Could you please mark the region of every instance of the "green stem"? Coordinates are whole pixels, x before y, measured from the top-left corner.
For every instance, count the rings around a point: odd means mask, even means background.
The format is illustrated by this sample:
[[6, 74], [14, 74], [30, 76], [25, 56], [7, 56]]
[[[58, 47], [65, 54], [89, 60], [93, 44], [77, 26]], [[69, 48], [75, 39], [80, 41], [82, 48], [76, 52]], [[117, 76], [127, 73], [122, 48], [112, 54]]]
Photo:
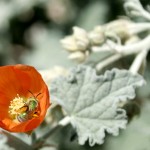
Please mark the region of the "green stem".
[[59, 129], [60, 129], [64, 126], [60, 125], [56, 125], [56, 126], [52, 128], [47, 132], [45, 133], [47, 134], [45, 134], [37, 140], [32, 144], [33, 149], [36, 150], [42, 147], [43, 147], [44, 144], [47, 139], [48, 138], [55, 132]]

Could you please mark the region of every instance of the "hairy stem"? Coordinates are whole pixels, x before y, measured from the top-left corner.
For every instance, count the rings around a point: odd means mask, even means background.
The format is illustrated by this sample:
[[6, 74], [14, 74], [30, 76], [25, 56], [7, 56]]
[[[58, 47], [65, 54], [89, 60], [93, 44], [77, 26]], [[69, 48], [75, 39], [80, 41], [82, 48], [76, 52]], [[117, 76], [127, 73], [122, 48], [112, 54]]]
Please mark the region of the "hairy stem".
[[[124, 7], [127, 13], [129, 13], [129, 16], [133, 16], [136, 17], [137, 16], [145, 18], [147, 21], [150, 21], [150, 13], [144, 9], [139, 0], [127, 0], [124, 5]], [[128, 10], [129, 8], [129, 12]]]
[[135, 43], [128, 45], [118, 45], [110, 41], [109, 40], [110, 47], [114, 49], [115, 51], [116, 49], [116, 52], [126, 55], [128, 55], [138, 53], [138, 52], [143, 50], [144, 49], [149, 49], [150, 47], [150, 35], [149, 35], [142, 40], [136, 43]]
[[[116, 54], [113, 55], [102, 61], [97, 64], [96, 69], [99, 71], [103, 69], [105, 67], [109, 65], [123, 57], [134, 54], [138, 54], [141, 53], [140, 58], [142, 57], [146, 57], [148, 50], [150, 50], [150, 35], [147, 36], [147, 37], [142, 40], [138, 42], [133, 44], [127, 45], [121, 46], [123, 45], [117, 45], [110, 41], [109, 40], [110, 50], [114, 49], [115, 51], [116, 49]], [[139, 62], [140, 64], [140, 60], [138, 56], [138, 64]], [[98, 52], [98, 49], [95, 49], [97, 50], [92, 52]], [[130, 69], [132, 70], [135, 65], [132, 65], [134, 66]], [[137, 60], [135, 61], [136, 63], [137, 61]], [[101, 52], [101, 49], [100, 50]], [[146, 56], [143, 56], [144, 55]]]
[[103, 48], [104, 49], [107, 49], [105, 50], [110, 51], [114, 50], [113, 51], [115, 50], [117, 54], [118, 53], [125, 55], [129, 55], [137, 53], [140, 51], [142, 51], [144, 49], [150, 49], [150, 35], [149, 35], [142, 40], [136, 43], [135, 43], [128, 45], [118, 45], [113, 42], [109, 40], [110, 41], [107, 41], [109, 45], [104, 45], [106, 46], [102, 48], [100, 47], [94, 47], [94, 49], [92, 49], [92, 52], [101, 52]]
[[96, 65], [96, 70], [99, 71], [101, 70], [110, 64], [111, 64], [116, 61], [120, 59], [121, 57], [122, 59], [122, 55], [120, 54], [115, 54], [111, 56], [101, 62]]
[[142, 64], [145, 60], [148, 52], [148, 50], [144, 49], [146, 50], [144, 50], [137, 54], [132, 64], [133, 65], [131, 65], [129, 70], [134, 74], [135, 74], [139, 71]]
[[129, 31], [131, 35], [140, 33], [141, 32], [145, 31], [150, 30], [150, 23], [144, 23], [146, 22], [142, 23], [134, 23], [130, 25], [129, 30]]

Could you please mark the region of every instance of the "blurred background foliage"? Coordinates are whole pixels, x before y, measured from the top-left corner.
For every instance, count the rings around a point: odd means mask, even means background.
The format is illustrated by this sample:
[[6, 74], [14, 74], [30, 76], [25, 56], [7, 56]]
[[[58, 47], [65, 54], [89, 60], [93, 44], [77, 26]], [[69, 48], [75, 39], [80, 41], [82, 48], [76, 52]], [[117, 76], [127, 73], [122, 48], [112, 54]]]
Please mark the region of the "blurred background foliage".
[[[123, 0], [73, 0], [9, 0], [0, 0], [0, 65], [14, 64], [19, 63], [23, 63], [35, 66], [36, 68], [41, 69], [49, 68], [55, 65], [62, 65], [66, 67], [74, 64], [67, 59], [67, 53], [62, 47], [59, 41], [65, 36], [72, 33], [72, 27], [76, 25], [83, 28], [87, 30], [91, 30], [94, 26], [108, 22], [126, 14], [123, 9]], [[145, 6], [148, 4], [149, 0], [141, 0], [142, 4]]]
[[[94, 28], [94, 26], [108, 22], [116, 19], [120, 16], [124, 16], [125, 14], [123, 7], [124, 0], [0, 0], [0, 65], [5, 65], [12, 64], [23, 63], [35, 66], [38, 69], [47, 69], [57, 65], [68, 67], [76, 64], [67, 59], [68, 54], [62, 47], [59, 40], [63, 38], [67, 35], [72, 34], [72, 26], [78, 26], [87, 30], [88, 31]], [[127, 147], [125, 145], [129, 146], [127, 141], [131, 140], [136, 137], [129, 149], [133, 150], [137, 150], [139, 145], [148, 145], [145, 147], [149, 147], [149, 135], [147, 139], [146, 129], [145, 131], [143, 127], [142, 133], [141, 135], [139, 128], [143, 125], [140, 123], [144, 120], [148, 120], [148, 115], [145, 119], [143, 115], [148, 114], [150, 105], [145, 105], [142, 107], [147, 109], [142, 114], [142, 117], [138, 124], [133, 122], [129, 127], [126, 134], [122, 134], [115, 138], [110, 137], [103, 146], [99, 146], [89, 147], [88, 144], [81, 146], [77, 144], [77, 140], [76, 136], [70, 143], [71, 136], [72, 138], [74, 132], [71, 126], [66, 127], [52, 136], [51, 139], [48, 139], [48, 144], [50, 140], [52, 145], [51, 149], [66, 150], [73, 149], [88, 150], [96, 150], [105, 149], [109, 150], [118, 149], [119, 142], [124, 146], [123, 150]], [[148, 90], [149, 84], [141, 92], [146, 98], [150, 97]], [[140, 0], [145, 8], [150, 2], [149, 0]], [[148, 76], [150, 72], [146, 71], [148, 83], [150, 83]], [[149, 128], [147, 122], [144, 125], [148, 130]], [[137, 131], [133, 132], [137, 134], [133, 134], [132, 135], [133, 128]], [[108, 140], [112, 140], [112, 143], [105, 145], [110, 141]], [[27, 142], [30, 140], [26, 137], [25, 140]], [[141, 139], [142, 142], [138, 144], [138, 143]], [[148, 140], [143, 141], [144, 138]], [[39, 129], [43, 132], [43, 130]], [[44, 150], [45, 148], [41, 148]], [[116, 139], [121, 138], [118, 140]]]

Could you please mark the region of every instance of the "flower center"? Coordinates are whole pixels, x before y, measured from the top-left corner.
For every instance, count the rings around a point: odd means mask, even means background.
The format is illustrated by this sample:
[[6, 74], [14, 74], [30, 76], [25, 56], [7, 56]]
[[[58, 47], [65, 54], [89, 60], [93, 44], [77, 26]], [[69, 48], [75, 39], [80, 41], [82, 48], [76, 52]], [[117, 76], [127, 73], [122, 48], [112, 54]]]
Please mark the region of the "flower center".
[[10, 100], [9, 110], [8, 112], [12, 120], [13, 118], [13, 121], [18, 122], [24, 122], [28, 120], [33, 118], [38, 117], [38, 112], [37, 110], [38, 102], [35, 98], [34, 100], [34, 97], [30, 98], [24, 98], [19, 96], [19, 94], [17, 94], [17, 98], [16, 96], [11, 102]]
[[20, 109], [24, 106], [25, 106], [26, 102], [25, 104], [26, 100], [25, 99], [19, 96], [19, 94], [16, 95], [18, 96], [14, 98], [10, 103], [9, 109], [9, 113], [11, 116], [16, 115], [18, 114]]

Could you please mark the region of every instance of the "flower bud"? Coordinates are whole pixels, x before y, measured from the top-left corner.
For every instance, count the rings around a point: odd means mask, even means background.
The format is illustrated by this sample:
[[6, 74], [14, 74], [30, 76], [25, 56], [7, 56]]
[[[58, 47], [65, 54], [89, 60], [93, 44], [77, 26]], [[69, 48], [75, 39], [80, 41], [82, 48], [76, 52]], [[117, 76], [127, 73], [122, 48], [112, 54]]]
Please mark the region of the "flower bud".
[[118, 19], [120, 20], [113, 21], [109, 23], [104, 26], [105, 33], [112, 33], [119, 37], [120, 39], [124, 40], [128, 39], [131, 35], [129, 28], [129, 27], [132, 23], [132, 22], [126, 19]]
[[92, 45], [100, 45], [104, 43], [105, 39], [104, 31], [101, 26], [98, 26], [94, 28], [94, 30], [89, 33], [89, 38]]
[[84, 29], [77, 27], [73, 27], [73, 35], [76, 40], [77, 45], [79, 49], [79, 50], [83, 50], [84, 51], [88, 48], [89, 44], [88, 34], [87, 33]]
[[73, 27], [73, 34], [70, 36], [68, 36], [61, 40], [61, 42], [64, 48], [71, 52], [76, 51], [86, 51], [89, 45], [89, 41], [88, 36], [85, 30], [82, 29], [78, 27]]
[[86, 58], [85, 54], [83, 52], [79, 51], [76, 52], [72, 53], [71, 53], [68, 58], [72, 60], [75, 60], [79, 62], [83, 62]]
[[69, 36], [65, 37], [65, 38], [61, 40], [61, 43], [65, 49], [72, 52], [73, 51], [79, 50], [78, 49], [76, 42], [76, 41], [73, 36]]
[[85, 30], [78, 27], [73, 27], [73, 35], [76, 40], [77, 44], [79, 49], [84, 51], [85, 50], [86, 50], [89, 44], [89, 41], [87, 32]]

